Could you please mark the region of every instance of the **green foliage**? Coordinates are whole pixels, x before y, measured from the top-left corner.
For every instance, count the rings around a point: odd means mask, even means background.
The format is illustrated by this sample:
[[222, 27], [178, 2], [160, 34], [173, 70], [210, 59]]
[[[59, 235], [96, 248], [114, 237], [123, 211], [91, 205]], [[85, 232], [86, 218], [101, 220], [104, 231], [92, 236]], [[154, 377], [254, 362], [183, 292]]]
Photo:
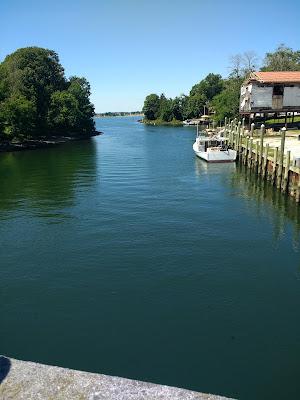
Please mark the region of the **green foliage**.
[[191, 118], [195, 118], [201, 116], [203, 113], [204, 107], [206, 103], [206, 99], [202, 94], [198, 93], [196, 93], [188, 98], [184, 112], [185, 117], [189, 119]]
[[168, 122], [172, 121], [173, 117], [173, 103], [172, 99], [167, 99], [163, 93], [160, 97], [160, 102], [159, 115], [162, 120], [166, 122]]
[[280, 44], [277, 49], [273, 52], [266, 53], [266, 56], [264, 60], [264, 64], [261, 70], [264, 71], [300, 71], [300, 51], [293, 51], [293, 49], [285, 46], [284, 44]]
[[2, 134], [8, 137], [12, 137], [17, 136], [23, 133], [30, 135], [34, 130], [34, 126], [36, 118], [36, 108], [35, 104], [24, 96], [20, 94], [14, 94], [9, 97], [5, 101], [0, 103], [0, 130], [2, 127]]
[[71, 130], [75, 132], [91, 133], [95, 130], [93, 119], [94, 109], [89, 99], [90, 89], [88, 82], [83, 78], [74, 77], [69, 80], [65, 79], [64, 70], [59, 61], [58, 55], [54, 51], [36, 47], [26, 47], [18, 50], [12, 54], [7, 56], [0, 66], [0, 130], [4, 133], [13, 136], [24, 135], [39, 136]]
[[239, 108], [240, 90], [243, 79], [241, 78], [229, 78], [225, 83], [225, 89], [212, 100], [212, 106], [215, 111], [214, 119], [218, 121], [223, 121], [226, 117], [231, 119], [238, 116], [239, 112]]
[[77, 123], [75, 129], [84, 133], [87, 133], [94, 130], [94, 124], [93, 117], [95, 113], [93, 104], [91, 103], [89, 99], [91, 92], [90, 85], [85, 78], [71, 77], [69, 83], [68, 92], [73, 95], [76, 100], [78, 104], [77, 119]]
[[73, 94], [66, 91], [56, 91], [51, 95], [51, 99], [47, 117], [47, 121], [50, 127], [56, 132], [66, 130], [74, 130], [77, 125], [77, 118], [79, 111], [79, 106], [78, 102]]
[[158, 95], [156, 94], [151, 94], [147, 96], [144, 103], [143, 112], [147, 120], [154, 120], [158, 118], [160, 109], [160, 99]]
[[181, 121], [187, 118], [186, 116], [186, 112], [188, 101], [188, 96], [182, 95], [181, 96], [175, 97], [173, 101], [172, 102], [172, 109], [173, 119]]
[[202, 97], [205, 102], [210, 101], [218, 94], [222, 91], [224, 87], [224, 83], [222, 78], [221, 75], [217, 74], [210, 73], [201, 81], [197, 84], [193, 86], [190, 92], [190, 96], [194, 96], [197, 95]]
[[190, 92], [190, 96], [183, 95], [173, 98], [175, 99], [166, 98], [164, 94], [160, 96], [153, 94], [147, 96], [144, 103], [143, 111], [145, 115], [145, 119], [149, 121], [159, 121], [170, 122], [176, 120], [182, 121], [187, 118], [192, 118], [201, 116], [203, 113], [204, 107], [218, 94], [224, 89], [224, 83], [221, 75], [213, 74], [211, 73], [204, 79], [197, 84], [193, 86]]

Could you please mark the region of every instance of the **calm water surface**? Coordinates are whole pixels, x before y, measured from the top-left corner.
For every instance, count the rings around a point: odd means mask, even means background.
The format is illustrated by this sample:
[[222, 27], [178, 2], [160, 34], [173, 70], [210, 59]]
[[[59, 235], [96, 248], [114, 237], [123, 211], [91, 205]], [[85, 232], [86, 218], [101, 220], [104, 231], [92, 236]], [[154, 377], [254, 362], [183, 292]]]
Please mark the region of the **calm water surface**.
[[0, 352], [18, 358], [172, 385], [244, 399], [269, 399], [298, 398], [300, 391], [300, 261], [298, 245], [300, 220], [299, 208], [267, 186], [261, 188], [254, 177], [246, 174], [234, 165], [208, 165], [195, 158], [192, 149], [194, 130], [189, 128], [147, 127], [137, 123], [135, 118], [97, 119], [97, 126], [106, 133], [90, 141], [65, 145], [52, 149], [28, 152], [0, 154], [0, 313], [1, 317]]

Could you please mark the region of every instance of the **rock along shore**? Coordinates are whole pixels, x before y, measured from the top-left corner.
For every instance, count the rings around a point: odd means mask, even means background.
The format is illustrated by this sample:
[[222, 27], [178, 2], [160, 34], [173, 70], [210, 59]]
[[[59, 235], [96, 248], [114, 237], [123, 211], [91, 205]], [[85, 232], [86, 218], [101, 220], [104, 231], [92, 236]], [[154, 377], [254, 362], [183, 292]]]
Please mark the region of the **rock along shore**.
[[0, 356], [0, 399], [3, 400], [224, 400], [227, 398], [215, 395], [205, 394], [178, 388], [144, 382], [128, 379], [68, 369], [40, 364], [32, 362], [22, 361], [2, 356]]
[[8, 152], [15, 151], [30, 150], [44, 148], [52, 147], [61, 144], [69, 142], [74, 141], [86, 140], [104, 133], [96, 131], [95, 133], [85, 136], [81, 135], [73, 136], [53, 136], [45, 138], [35, 139], [25, 139], [19, 142], [15, 141], [10, 141], [0, 142], [0, 152]]

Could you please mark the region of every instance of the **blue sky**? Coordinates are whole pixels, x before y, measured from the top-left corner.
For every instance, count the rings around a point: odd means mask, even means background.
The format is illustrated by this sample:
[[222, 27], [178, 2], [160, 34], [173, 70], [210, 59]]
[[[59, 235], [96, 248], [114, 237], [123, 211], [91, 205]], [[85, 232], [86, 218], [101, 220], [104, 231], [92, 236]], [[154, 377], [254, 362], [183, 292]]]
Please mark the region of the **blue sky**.
[[202, 79], [210, 72], [220, 73], [226, 77], [228, 70], [228, 62], [230, 55], [254, 49], [262, 59], [266, 51], [272, 51], [280, 42], [296, 49], [300, 49], [300, 5], [299, 0], [234, 1], [170, 0], [78, 0], [51, 0], [1, 0], [0, 5], [0, 60], [18, 48], [33, 45], [50, 48], [57, 52], [68, 76], [73, 75], [84, 76], [90, 81], [92, 88], [92, 99], [98, 112], [111, 111], [129, 111], [141, 109], [145, 95], [164, 92], [169, 98], [182, 93], [188, 93], [192, 85]]

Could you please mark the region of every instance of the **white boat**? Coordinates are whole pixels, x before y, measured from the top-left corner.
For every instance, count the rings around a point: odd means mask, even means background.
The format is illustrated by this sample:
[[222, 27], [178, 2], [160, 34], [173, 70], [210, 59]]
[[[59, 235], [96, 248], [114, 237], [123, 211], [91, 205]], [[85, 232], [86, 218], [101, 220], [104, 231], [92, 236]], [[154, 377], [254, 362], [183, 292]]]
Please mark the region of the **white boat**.
[[237, 153], [234, 149], [229, 149], [225, 142], [224, 138], [220, 136], [212, 134], [211, 136], [203, 136], [199, 135], [197, 128], [197, 136], [195, 141], [193, 145], [193, 149], [196, 155], [202, 159], [208, 162], [215, 163], [228, 162], [232, 162], [236, 160]]

